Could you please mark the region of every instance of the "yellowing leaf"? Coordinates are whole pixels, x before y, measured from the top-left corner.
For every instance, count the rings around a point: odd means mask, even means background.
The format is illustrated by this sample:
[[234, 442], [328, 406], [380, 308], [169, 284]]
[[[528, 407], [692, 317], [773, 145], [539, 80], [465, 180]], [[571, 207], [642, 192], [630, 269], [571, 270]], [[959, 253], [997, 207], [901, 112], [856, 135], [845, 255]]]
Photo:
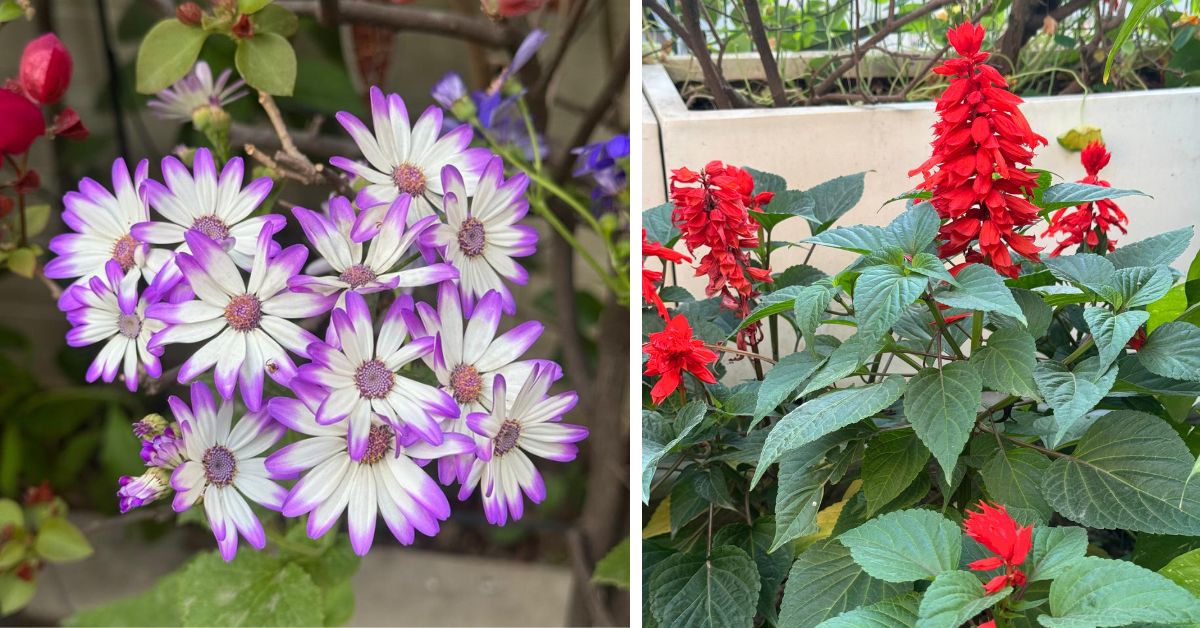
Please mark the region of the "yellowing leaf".
[[642, 538], [647, 539], [664, 534], [669, 533], [671, 528], [670, 521], [670, 497], [668, 496], [659, 505], [642, 531]]
[[862, 480], [854, 480], [847, 488], [842, 500], [819, 511], [816, 518], [816, 522], [818, 526], [818, 531], [810, 535], [797, 538], [794, 543], [794, 551], [798, 554], [813, 544], [830, 536], [846, 503], [861, 489]]
[[1089, 144], [1094, 141], [1103, 141], [1101, 130], [1100, 128], [1084, 124], [1068, 130], [1056, 138], [1058, 142], [1062, 147], [1075, 152], [1080, 151]]

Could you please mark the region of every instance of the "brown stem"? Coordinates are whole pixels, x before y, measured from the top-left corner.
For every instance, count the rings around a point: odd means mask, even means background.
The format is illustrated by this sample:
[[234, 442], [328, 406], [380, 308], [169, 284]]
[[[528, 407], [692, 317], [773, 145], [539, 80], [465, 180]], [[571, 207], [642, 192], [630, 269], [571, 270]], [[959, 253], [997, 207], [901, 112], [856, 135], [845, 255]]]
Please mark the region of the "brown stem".
[[271, 95], [259, 91], [259, 101], [267, 115], [281, 147], [272, 158], [259, 151], [253, 144], [247, 144], [244, 148], [248, 155], [271, 168], [286, 178], [292, 179], [307, 185], [313, 185], [324, 182], [335, 188], [340, 195], [351, 197], [355, 194], [347, 180], [336, 172], [325, 168], [323, 164], [314, 164], [295, 144], [279, 109]]
[[[412, 31], [455, 38], [497, 48], [512, 48], [520, 44], [522, 36], [516, 30], [504, 27], [481, 17], [473, 17], [419, 7], [390, 4], [379, 4], [365, 0], [340, 0], [337, 11], [340, 22], [390, 28], [396, 31]], [[277, 0], [276, 4], [301, 15], [321, 16], [321, 3], [317, 0]]]
[[751, 35], [761, 60], [768, 85], [775, 105], [782, 108], [787, 105], [787, 99], [779, 69], [773, 54], [765, 31], [758, 0], [743, 0], [744, 6]]
[[709, 349], [726, 353], [736, 354], [757, 360], [764, 361], [770, 364], [776, 364], [776, 361], [768, 357], [755, 353], [734, 348], [727, 347], [722, 345], [711, 344], [705, 343], [704, 346]]
[[[699, 24], [698, 12], [694, 10], [684, 10], [685, 20], [690, 15], [695, 21], [689, 19], [687, 27], [681, 22], [667, 9], [655, 0], [643, 0], [643, 6], [652, 12], [687, 45], [700, 66], [704, 78], [704, 82], [718, 109], [730, 109], [734, 106], [729, 94], [734, 91], [724, 79], [719, 70], [715, 65], [709, 52]], [[684, 2], [685, 8], [688, 2]]]

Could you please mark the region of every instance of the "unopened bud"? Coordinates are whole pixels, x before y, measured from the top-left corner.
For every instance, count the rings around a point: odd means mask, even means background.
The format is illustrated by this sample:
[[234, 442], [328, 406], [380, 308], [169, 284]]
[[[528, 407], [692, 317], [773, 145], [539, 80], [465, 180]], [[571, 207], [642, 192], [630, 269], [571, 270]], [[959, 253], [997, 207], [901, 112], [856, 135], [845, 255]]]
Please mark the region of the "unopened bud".
[[201, 7], [194, 2], [187, 2], [177, 7], [176, 12], [176, 18], [182, 23], [189, 26], [200, 26], [203, 19], [203, 11]]
[[143, 441], [149, 440], [163, 433], [168, 425], [167, 421], [159, 414], [156, 413], [147, 415], [133, 424], [133, 434]]

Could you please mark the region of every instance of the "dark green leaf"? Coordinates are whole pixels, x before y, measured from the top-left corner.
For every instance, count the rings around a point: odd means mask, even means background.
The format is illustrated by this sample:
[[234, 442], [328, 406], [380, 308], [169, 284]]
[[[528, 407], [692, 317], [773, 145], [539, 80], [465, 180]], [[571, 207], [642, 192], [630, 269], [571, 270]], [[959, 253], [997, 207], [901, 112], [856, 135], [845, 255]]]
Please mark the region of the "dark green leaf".
[[793, 565], [786, 584], [780, 615], [779, 626], [814, 626], [825, 620], [859, 607], [875, 603], [910, 590], [908, 585], [896, 584], [872, 578], [853, 560], [848, 549], [834, 539], [826, 539], [816, 543], [800, 554]]
[[920, 438], [937, 459], [947, 480], [951, 477], [959, 456], [969, 437], [975, 423], [976, 413], [980, 404], [983, 384], [979, 374], [966, 362], [959, 361], [947, 364], [941, 369], [924, 369], [910, 379], [904, 398], [905, 415]]
[[235, 57], [236, 68], [248, 85], [272, 95], [283, 96], [291, 96], [295, 87], [297, 67], [295, 53], [288, 40], [279, 34], [267, 32], [255, 34], [252, 38], [239, 40]]
[[676, 554], [664, 559], [655, 570], [650, 582], [649, 604], [654, 617], [661, 626], [677, 627], [748, 628], [752, 626], [761, 582], [753, 559], [738, 547], [728, 546], [715, 547], [707, 557], [702, 553]]

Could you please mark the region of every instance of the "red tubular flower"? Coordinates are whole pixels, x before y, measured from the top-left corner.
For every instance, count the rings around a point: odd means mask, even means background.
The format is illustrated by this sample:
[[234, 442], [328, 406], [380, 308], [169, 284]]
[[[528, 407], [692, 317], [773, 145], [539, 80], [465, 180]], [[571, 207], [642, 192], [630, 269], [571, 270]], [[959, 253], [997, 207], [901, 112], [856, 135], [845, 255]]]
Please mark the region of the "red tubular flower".
[[986, 594], [993, 594], [1009, 585], [1022, 587], [1026, 582], [1026, 574], [1018, 568], [1025, 560], [1032, 546], [1032, 526], [1021, 527], [1009, 515], [1004, 506], [993, 507], [981, 501], [979, 503], [980, 512], [968, 511], [964, 525], [967, 535], [996, 555], [972, 562], [968, 566], [971, 570], [988, 571], [1003, 568], [1005, 572], [991, 579], [985, 586]]
[[654, 404], [658, 405], [681, 385], [683, 372], [689, 372], [703, 382], [712, 384], [716, 382], [714, 375], [707, 369], [707, 365], [716, 361], [717, 357], [716, 353], [704, 347], [703, 341], [692, 337], [692, 331], [686, 318], [680, 315], [668, 320], [665, 331], [650, 334], [649, 341], [642, 346], [642, 352], [649, 356], [644, 375], [662, 377], [651, 390], [651, 396]]
[[[1111, 198], [1058, 210], [1051, 218], [1049, 227], [1042, 235], [1062, 234], [1066, 235], [1050, 255], [1057, 256], [1065, 249], [1079, 244], [1093, 250], [1100, 246], [1100, 235], [1105, 237], [1108, 251], [1114, 250], [1117, 242], [1107, 234], [1114, 227], [1123, 234], [1127, 233], [1124, 225], [1128, 224], [1127, 216]], [[1085, 147], [1081, 153], [1081, 161], [1088, 175], [1077, 182], [1106, 187], [1111, 187], [1110, 182], [1098, 178], [1099, 171], [1109, 163], [1111, 154], [1100, 141], [1094, 141]]]
[[[656, 284], [663, 279], [663, 273], [642, 266], [642, 282], [643, 300], [655, 306], [660, 316], [664, 319], [669, 318], [664, 304], [656, 289]], [[685, 261], [692, 262], [691, 258], [681, 253], [666, 247], [657, 242], [648, 242], [646, 238], [646, 230], [642, 229], [642, 257], [657, 257], [667, 262], [678, 263]]]
[[27, 44], [22, 55], [19, 68], [20, 83], [27, 95], [35, 101], [42, 104], [52, 104], [59, 101], [69, 85], [72, 69], [72, 59], [68, 50], [53, 33], [47, 33], [33, 40]]
[[39, 108], [25, 97], [7, 89], [0, 89], [0, 120], [4, 120], [0, 127], [0, 154], [13, 155], [25, 153], [30, 147], [35, 139], [45, 133], [45, 122]]
[[980, 50], [985, 30], [968, 22], [948, 31], [948, 39], [960, 57], [948, 60], [933, 71], [952, 78], [935, 106], [940, 117], [934, 126], [933, 155], [908, 175], [923, 174], [923, 182], [917, 187], [931, 192], [931, 202], [944, 222], [938, 235], [943, 242], [939, 252], [944, 258], [965, 252], [1005, 274], [1016, 278], [1018, 271], [1009, 249], [1037, 262], [1041, 248], [1019, 230], [1038, 220], [1038, 208], [1027, 200], [1036, 185], [1036, 175], [1027, 171], [1037, 144], [1047, 144], [1046, 139], [1033, 132], [1017, 105], [1024, 101], [1007, 90], [1007, 82], [994, 68], [983, 63], [990, 55]]

